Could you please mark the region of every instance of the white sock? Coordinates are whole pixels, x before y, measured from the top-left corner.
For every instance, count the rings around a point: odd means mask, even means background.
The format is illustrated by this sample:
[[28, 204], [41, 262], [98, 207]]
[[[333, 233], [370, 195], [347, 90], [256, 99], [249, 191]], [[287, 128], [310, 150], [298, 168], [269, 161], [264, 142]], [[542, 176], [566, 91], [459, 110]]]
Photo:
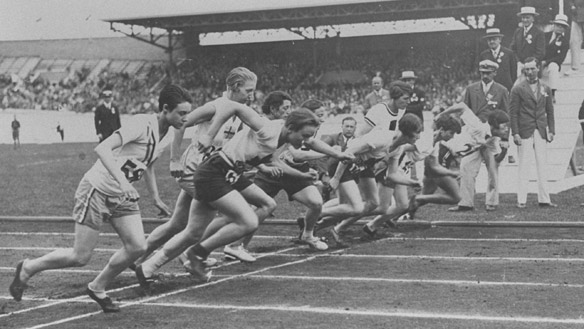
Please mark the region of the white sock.
[[104, 290], [100, 291], [97, 291], [92, 288], [91, 283], [89, 284], [88, 285], [88, 289], [92, 291], [97, 298], [102, 299], [106, 298], [107, 296], [107, 295]]
[[145, 277], [147, 277], [147, 278], [152, 276], [154, 272], [160, 268], [170, 260], [163, 251], [158, 251], [160, 252], [155, 253], [152, 257], [143, 263], [142, 264], [142, 269]]

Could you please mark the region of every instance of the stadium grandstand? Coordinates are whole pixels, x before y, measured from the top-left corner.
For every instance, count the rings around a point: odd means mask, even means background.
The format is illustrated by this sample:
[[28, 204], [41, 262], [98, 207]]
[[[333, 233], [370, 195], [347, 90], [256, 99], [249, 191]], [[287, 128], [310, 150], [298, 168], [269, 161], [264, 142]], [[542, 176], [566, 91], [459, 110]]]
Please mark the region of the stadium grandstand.
[[[332, 114], [361, 111], [360, 102], [368, 91], [371, 77], [379, 73], [388, 81], [396, 78], [401, 70], [410, 69], [419, 72], [421, 85], [431, 93], [433, 106], [447, 106], [457, 99], [467, 83], [477, 78], [473, 65], [477, 53], [483, 46], [476, 41], [486, 27], [495, 24], [510, 33], [517, 23], [513, 12], [526, 1], [504, 0], [419, 0], [415, 1], [339, 1], [332, 5], [325, 1], [279, 3], [257, 2], [257, 8], [243, 7], [229, 10], [212, 5], [203, 9], [172, 8], [163, 15], [107, 19], [112, 29], [126, 34], [128, 38], [3, 42], [0, 57], [1, 108], [24, 108], [49, 110], [66, 109], [85, 113], [93, 108], [100, 90], [106, 86], [118, 89], [116, 102], [128, 113], [147, 111], [152, 105], [151, 96], [163, 82], [172, 80], [180, 83], [192, 90], [198, 104], [219, 96], [224, 87], [220, 78], [231, 66], [243, 65], [252, 68], [260, 77], [259, 93], [277, 89], [288, 90], [297, 102], [312, 96], [327, 101]], [[406, 34], [407, 29], [388, 35], [345, 37], [343, 27], [429, 19], [434, 20], [453, 18], [466, 29], [459, 31]], [[284, 29], [297, 36], [300, 40], [232, 45], [203, 46], [201, 41], [208, 34], [268, 30]], [[534, 1], [548, 17], [553, 9], [544, 1]], [[134, 26], [151, 31], [146, 34], [134, 33]]]

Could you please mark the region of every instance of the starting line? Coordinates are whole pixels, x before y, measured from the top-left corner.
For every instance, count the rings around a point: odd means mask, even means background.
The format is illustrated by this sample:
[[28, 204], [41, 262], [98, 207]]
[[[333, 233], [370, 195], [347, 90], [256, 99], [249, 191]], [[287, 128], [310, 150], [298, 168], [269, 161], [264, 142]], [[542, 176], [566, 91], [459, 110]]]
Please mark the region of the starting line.
[[[573, 222], [561, 221], [481, 221], [471, 220], [449, 221], [404, 220], [396, 223], [398, 227], [411, 228], [457, 227], [478, 227], [501, 228], [584, 228], [584, 222], [578, 221]], [[0, 221], [11, 222], [70, 223], [74, 220], [70, 217], [62, 216], [0, 216]], [[290, 225], [297, 226], [296, 219], [280, 219], [268, 218], [261, 225]], [[142, 218], [143, 223], [152, 224], [162, 224], [168, 221], [170, 218]], [[365, 225], [369, 220], [359, 220], [352, 225]]]

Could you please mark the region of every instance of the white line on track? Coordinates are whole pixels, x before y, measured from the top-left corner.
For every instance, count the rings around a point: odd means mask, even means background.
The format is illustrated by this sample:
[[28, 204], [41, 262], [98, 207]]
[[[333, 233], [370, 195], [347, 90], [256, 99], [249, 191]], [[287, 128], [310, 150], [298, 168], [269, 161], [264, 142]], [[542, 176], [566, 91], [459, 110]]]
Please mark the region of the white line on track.
[[463, 256], [439, 256], [417, 255], [370, 255], [348, 254], [342, 254], [334, 256], [336, 257], [367, 258], [388, 259], [421, 259], [444, 260], [467, 261], [531, 261], [536, 262], [540, 261], [561, 262], [584, 262], [584, 258], [541, 258], [519, 257], [485, 257]]
[[[75, 236], [75, 233], [65, 232], [0, 232], [0, 236]], [[258, 235], [253, 238], [264, 239], [291, 239], [296, 237], [294, 236], [276, 236]], [[101, 233], [100, 236], [107, 237], [118, 237], [118, 234], [114, 233]], [[149, 234], [145, 234], [145, 238], [149, 236]]]
[[309, 276], [268, 275], [254, 275], [249, 277], [252, 278], [274, 280], [294, 280], [317, 281], [343, 281], [366, 282], [399, 283], [425, 283], [434, 284], [472, 286], [523, 286], [546, 287], [584, 288], [584, 284], [543, 283], [539, 282], [513, 282], [509, 281], [501, 282], [492, 281], [448, 280], [420, 279], [403, 279], [381, 278], [355, 277]]
[[344, 316], [350, 315], [371, 316], [409, 318], [415, 318], [453, 320], [465, 320], [495, 322], [530, 323], [571, 324], [584, 324], [584, 319], [580, 318], [574, 319], [562, 319], [546, 317], [494, 316], [470, 315], [466, 315], [447, 313], [413, 312], [400, 311], [390, 312], [383, 310], [364, 310], [364, 311], [305, 306], [296, 307], [272, 305], [258, 306], [222, 305], [199, 304], [149, 303], [143, 305], [206, 309], [239, 310], [266, 310], [273, 311], [294, 312], [341, 315]]
[[[13, 314], [20, 314], [32, 311], [57, 305], [74, 301], [90, 299], [84, 294], [74, 298], [56, 301], [52, 303], [42, 305], [13, 312], [4, 314], [0, 314], [0, 318], [7, 317]], [[269, 256], [294, 250], [300, 248], [298, 247], [297, 247], [283, 249], [275, 252], [260, 255], [256, 258], [260, 258]], [[118, 288], [107, 291], [107, 293], [119, 292], [128, 289], [136, 288], [140, 285], [137, 284], [127, 286]], [[225, 267], [240, 263], [240, 261], [233, 261], [217, 266], [220, 267]], [[102, 313], [102, 311], [98, 311], [96, 312], [88, 313], [80, 317], [82, 318]], [[43, 324], [32, 328], [40, 328], [52, 325], [53, 324]], [[68, 321], [72, 321], [76, 319], [71, 319]], [[189, 274], [184, 274], [185, 277]], [[133, 303], [138, 305], [139, 303]], [[125, 307], [122, 304], [121, 307]], [[209, 283], [205, 284], [208, 285]]]
[[[312, 260], [316, 257], [308, 257], [308, 258], [291, 262], [268, 267], [255, 271], [236, 275], [199, 285], [177, 290], [156, 296], [149, 297], [135, 302], [125, 303], [119, 306], [122, 308], [130, 306], [139, 305], [152, 301], [163, 298], [182, 293], [197, 289], [215, 285], [224, 282], [244, 277], [287, 266], [294, 265]], [[101, 311], [88, 313], [51, 322], [31, 327], [28, 329], [38, 329], [52, 326], [76, 320], [84, 318], [101, 313]], [[120, 288], [117, 290], [127, 289], [128, 287]]]
[[40, 161], [27, 163], [18, 165], [17, 168], [21, 168], [33, 166], [46, 164], [59, 162], [66, 161], [70, 160], [72, 156], [70, 156], [66, 158], [61, 158], [57, 159]]

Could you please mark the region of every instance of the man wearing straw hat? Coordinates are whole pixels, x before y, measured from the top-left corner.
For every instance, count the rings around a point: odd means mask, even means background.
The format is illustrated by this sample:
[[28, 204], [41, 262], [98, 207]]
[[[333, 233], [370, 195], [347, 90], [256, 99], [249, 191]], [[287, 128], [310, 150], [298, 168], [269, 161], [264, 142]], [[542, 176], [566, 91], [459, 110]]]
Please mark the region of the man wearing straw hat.
[[561, 66], [565, 59], [569, 48], [569, 37], [566, 32], [566, 31], [569, 26], [567, 16], [563, 14], [558, 14], [552, 22], [554, 25], [553, 31], [549, 32], [545, 34], [546, 40], [546, 54], [541, 64], [542, 70], [542, 80], [551, 88], [553, 99], [555, 103], [555, 92], [557, 88]]
[[497, 63], [499, 67], [494, 80], [510, 90], [512, 89], [513, 84], [517, 78], [517, 63], [514, 52], [505, 47], [501, 46], [501, 42], [504, 35], [501, 33], [499, 28], [490, 28], [486, 30], [486, 35], [482, 37], [486, 41], [489, 48], [481, 52], [477, 62], [480, 62], [484, 60], [489, 60]]
[[517, 74], [520, 80], [524, 80], [525, 78], [522, 74], [525, 60], [530, 57], [535, 57], [539, 63], [545, 57], [545, 33], [534, 25], [535, 17], [539, 16], [534, 7], [527, 7], [522, 7], [520, 12], [516, 14], [521, 18], [521, 26], [515, 30], [511, 43], [510, 48], [515, 54], [518, 61], [518, 70]]
[[415, 85], [417, 77], [413, 71], [403, 71], [400, 80], [408, 84], [412, 88], [413, 92], [410, 99], [410, 102], [406, 108], [406, 113], [411, 113], [419, 117], [423, 124], [424, 121], [423, 112], [426, 107], [426, 99], [425, 92], [421, 89]]

